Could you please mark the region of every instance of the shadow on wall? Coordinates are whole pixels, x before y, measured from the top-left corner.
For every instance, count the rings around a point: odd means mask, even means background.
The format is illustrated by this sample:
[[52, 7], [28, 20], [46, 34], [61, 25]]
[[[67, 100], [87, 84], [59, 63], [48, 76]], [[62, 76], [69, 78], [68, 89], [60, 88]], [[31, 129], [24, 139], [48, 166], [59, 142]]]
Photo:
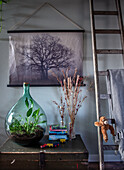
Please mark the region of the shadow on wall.
[[5, 141], [7, 138], [7, 136], [5, 130], [5, 116], [4, 118], [1, 114], [0, 117], [0, 121], [1, 119], [0, 126], [0, 145], [5, 142]]

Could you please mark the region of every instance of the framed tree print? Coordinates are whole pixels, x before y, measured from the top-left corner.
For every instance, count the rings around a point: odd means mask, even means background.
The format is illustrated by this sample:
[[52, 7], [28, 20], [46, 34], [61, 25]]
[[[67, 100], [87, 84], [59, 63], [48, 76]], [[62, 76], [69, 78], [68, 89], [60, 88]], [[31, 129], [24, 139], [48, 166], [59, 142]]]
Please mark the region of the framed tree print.
[[62, 70], [65, 71], [68, 67], [70, 75], [73, 75], [75, 68], [77, 68], [79, 74], [82, 76], [83, 60], [83, 31], [75, 31], [77, 30], [72, 31], [66, 30], [68, 31], [52, 31], [48, 30], [46, 31], [8, 31], [9, 35], [9, 86], [20, 86], [24, 83], [22, 82], [27, 82], [31, 84], [29, 85], [36, 86], [54, 86], [59, 85], [56, 79], [52, 74], [52, 72], [55, 72], [59, 77], [62, 76]]

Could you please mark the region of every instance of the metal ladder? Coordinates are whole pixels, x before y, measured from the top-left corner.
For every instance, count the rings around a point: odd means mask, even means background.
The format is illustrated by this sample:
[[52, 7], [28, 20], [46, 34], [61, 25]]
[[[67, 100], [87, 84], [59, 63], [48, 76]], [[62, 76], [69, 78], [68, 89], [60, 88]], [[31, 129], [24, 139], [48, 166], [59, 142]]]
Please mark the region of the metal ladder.
[[[116, 10], [112, 11], [98, 11], [94, 10], [94, 7], [93, 0], [89, 0], [90, 6], [90, 13], [91, 25], [92, 43], [93, 60], [94, 70], [94, 76], [95, 90], [96, 108], [97, 120], [98, 122], [101, 115], [100, 102], [101, 99], [106, 99], [110, 100], [111, 97], [110, 94], [103, 94], [105, 95], [100, 94], [100, 88], [99, 76], [106, 76], [108, 75], [107, 71], [99, 71], [98, 68], [98, 60], [99, 54], [121, 54], [123, 58], [123, 62], [124, 60], [124, 37], [123, 24], [121, 11], [120, 0], [113, 0], [116, 4]], [[96, 34], [120, 34], [122, 49], [97, 49], [96, 40], [97, 42]], [[97, 15], [112, 15], [118, 18], [118, 23], [119, 29], [95, 29], [95, 16], [99, 16]], [[108, 150], [113, 149], [111, 150], [117, 149], [117, 146], [108, 145], [104, 146], [103, 144], [102, 137], [100, 129], [100, 127], [98, 127], [98, 132], [97, 130], [98, 135], [98, 139], [99, 157], [99, 162], [100, 170], [103, 170], [104, 168], [104, 150]], [[113, 124], [114, 123], [113, 121], [115, 120], [112, 120]]]

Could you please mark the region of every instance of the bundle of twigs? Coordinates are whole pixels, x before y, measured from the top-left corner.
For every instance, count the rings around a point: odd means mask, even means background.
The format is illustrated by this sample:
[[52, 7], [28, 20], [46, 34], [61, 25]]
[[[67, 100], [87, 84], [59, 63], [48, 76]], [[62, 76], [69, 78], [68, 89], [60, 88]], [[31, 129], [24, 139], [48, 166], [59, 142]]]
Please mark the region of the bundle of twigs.
[[61, 101], [60, 105], [55, 101], [53, 101], [57, 106], [59, 110], [60, 116], [62, 120], [62, 126], [64, 126], [64, 122], [65, 110], [65, 102], [63, 102], [63, 99], [61, 95]]
[[85, 100], [87, 96], [84, 96], [83, 99], [81, 98], [80, 93], [83, 91], [80, 89], [82, 81], [84, 81], [84, 79], [78, 75], [76, 77], [77, 71], [77, 69], [75, 69], [74, 73], [73, 78], [72, 78], [68, 76], [68, 70], [69, 72], [68, 68], [65, 74], [63, 70], [62, 72], [64, 77], [63, 81], [62, 79], [61, 81], [55, 73], [53, 73], [53, 76], [55, 76], [60, 84], [61, 84], [62, 90], [64, 94], [65, 99], [67, 106], [68, 111], [71, 122], [71, 126], [73, 129], [74, 125], [75, 117], [76, 116], [78, 111], [82, 105], [83, 101]]

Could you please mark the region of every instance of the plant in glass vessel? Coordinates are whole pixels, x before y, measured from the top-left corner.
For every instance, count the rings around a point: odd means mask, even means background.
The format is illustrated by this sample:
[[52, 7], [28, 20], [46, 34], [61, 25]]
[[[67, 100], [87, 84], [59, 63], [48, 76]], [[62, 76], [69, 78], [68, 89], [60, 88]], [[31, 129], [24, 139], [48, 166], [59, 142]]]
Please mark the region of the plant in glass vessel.
[[5, 123], [6, 131], [9, 137], [16, 142], [20, 144], [25, 145], [31, 144], [35, 142], [38, 142], [44, 135], [46, 129], [47, 123], [47, 119], [45, 113], [41, 107], [36, 102], [31, 96], [29, 92], [29, 85], [28, 83], [24, 83], [23, 86], [23, 95], [18, 101], [10, 110], [6, 117]]
[[44, 113], [40, 113], [40, 108], [39, 108], [33, 112], [33, 101], [34, 100], [30, 99], [31, 105], [30, 104], [27, 98], [26, 97], [25, 103], [27, 107], [28, 110], [27, 111], [25, 118], [23, 119], [24, 118], [20, 115], [18, 116], [22, 119], [18, 119], [14, 117], [11, 124], [10, 123], [9, 127], [11, 134], [16, 136], [17, 135], [32, 135], [39, 131], [42, 135], [43, 132], [43, 129], [38, 126], [39, 123], [46, 123], [46, 120], [39, 122], [39, 118], [44, 115]]

